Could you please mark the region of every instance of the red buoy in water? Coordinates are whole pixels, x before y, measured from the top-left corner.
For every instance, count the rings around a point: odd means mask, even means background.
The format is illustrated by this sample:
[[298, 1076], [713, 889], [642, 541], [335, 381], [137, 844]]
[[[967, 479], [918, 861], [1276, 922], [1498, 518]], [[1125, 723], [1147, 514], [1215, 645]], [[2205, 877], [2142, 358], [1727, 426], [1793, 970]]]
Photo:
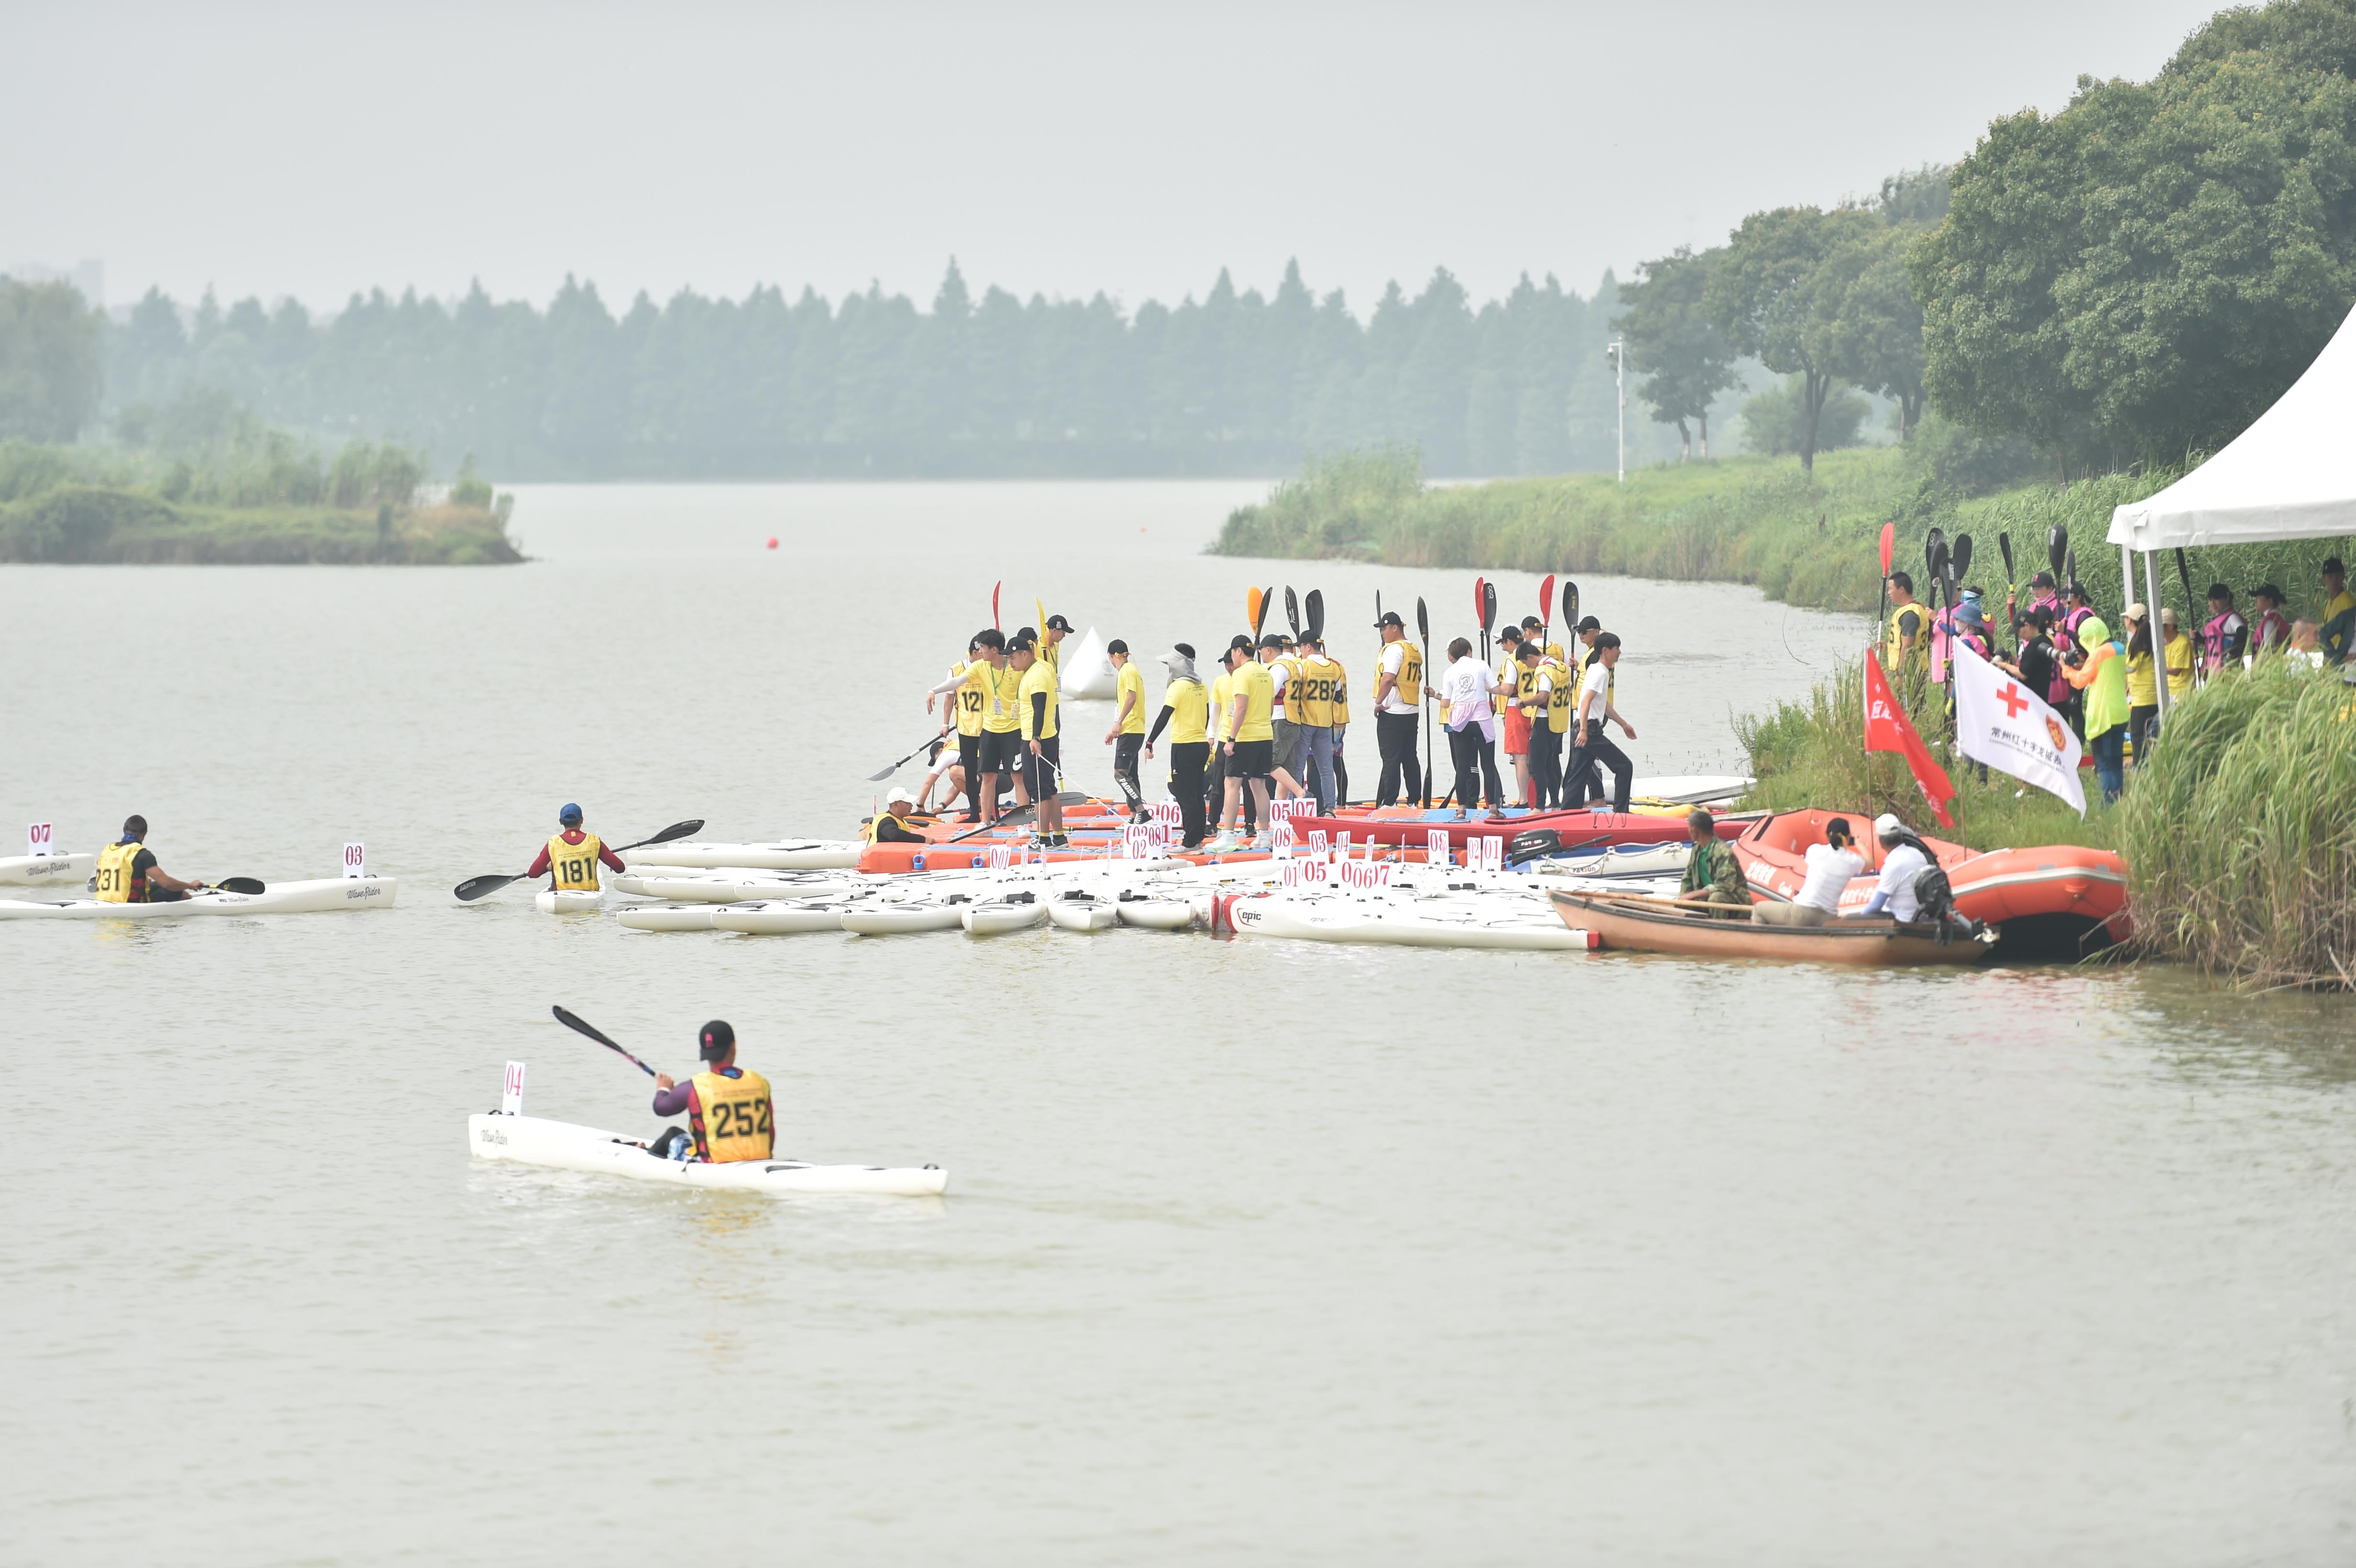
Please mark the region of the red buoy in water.
[[767, 539], [766, 549], [775, 549], [778, 548], [778, 540], [776, 537], [773, 536]]

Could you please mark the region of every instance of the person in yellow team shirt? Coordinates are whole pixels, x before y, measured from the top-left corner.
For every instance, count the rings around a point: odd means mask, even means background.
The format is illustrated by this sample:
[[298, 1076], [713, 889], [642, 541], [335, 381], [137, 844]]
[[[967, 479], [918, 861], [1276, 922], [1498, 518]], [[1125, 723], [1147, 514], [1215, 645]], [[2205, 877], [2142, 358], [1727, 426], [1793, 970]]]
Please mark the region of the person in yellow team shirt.
[[2319, 627], [2319, 642], [2329, 664], [2343, 664], [2356, 648], [2356, 594], [2348, 588], [2344, 562], [2336, 556], [2326, 559], [2319, 569], [2326, 603], [2316, 617]]
[[2171, 606], [2163, 606], [2160, 613], [2162, 655], [2168, 685], [2168, 697], [2171, 703], [2191, 692], [2195, 674], [2195, 652], [2192, 639], [2179, 630], [2177, 611]]
[[1305, 739], [1303, 781], [1316, 800], [1320, 816], [1331, 811], [1337, 797], [1334, 775], [1334, 699], [1339, 667], [1326, 656], [1322, 637], [1301, 638], [1295, 677], [1299, 691], [1292, 700], [1293, 719]]
[[774, 1154], [776, 1120], [771, 1087], [764, 1077], [736, 1065], [734, 1029], [724, 1020], [712, 1019], [701, 1029], [698, 1057], [708, 1066], [683, 1083], [659, 1073], [652, 1110], [659, 1116], [689, 1115], [689, 1128], [670, 1128], [648, 1147], [659, 1157], [683, 1161], [726, 1163], [769, 1159]]
[[583, 810], [577, 804], [566, 803], [560, 810], [561, 834], [549, 839], [525, 875], [529, 879], [549, 874], [553, 891], [596, 891], [600, 890], [599, 863], [618, 872], [627, 869], [625, 863], [594, 835], [583, 828]]
[[916, 803], [917, 811], [926, 810], [936, 784], [944, 778], [949, 779], [941, 809], [945, 813], [950, 809], [961, 786], [967, 795], [971, 808], [964, 821], [980, 821], [979, 770], [983, 713], [987, 706], [990, 688], [979, 638], [969, 641], [966, 660], [950, 666], [948, 679], [926, 692], [926, 713], [933, 713], [936, 700], [946, 697], [950, 706], [950, 724], [944, 727], [943, 738], [948, 740], [954, 731], [954, 742], [935, 758]]
[[1139, 777], [1139, 761], [1145, 741], [1145, 699], [1142, 673], [1132, 664], [1127, 641], [1116, 638], [1107, 645], [1107, 656], [1116, 673], [1116, 719], [1105, 737], [1105, 744], [1116, 746], [1113, 770], [1116, 782], [1128, 799], [1131, 823], [1147, 821]]
[[1011, 668], [1020, 676], [1018, 697], [1020, 732], [1027, 752], [1030, 796], [1039, 804], [1035, 843], [1045, 848], [1066, 848], [1060, 807], [1055, 796], [1061, 787], [1057, 712], [1058, 685], [1055, 667], [1038, 655], [1038, 643], [1026, 633], [1018, 635], [1009, 651]]
[[1229, 720], [1237, 653], [1232, 644], [1216, 660], [1220, 672], [1208, 685], [1210, 712], [1208, 765], [1205, 772], [1205, 818], [1215, 817], [1218, 829], [1223, 835], [1228, 827], [1226, 811], [1226, 741], [1230, 738]]
[[1332, 688], [1333, 721], [1333, 806], [1348, 805], [1347, 772], [1344, 754], [1346, 732], [1351, 718], [1349, 704], [1346, 669], [1339, 659], [1328, 653], [1326, 656]]
[[983, 820], [995, 820], [1001, 780], [1010, 780], [1019, 805], [1029, 804], [1027, 760], [1024, 753], [1020, 707], [1020, 674], [1009, 667], [1005, 637], [992, 627], [977, 634], [974, 639], [983, 662], [984, 703], [979, 767], [982, 775], [979, 797]]
[[1168, 673], [1164, 703], [1142, 748], [1145, 759], [1152, 759], [1154, 743], [1167, 726], [1171, 738], [1171, 790], [1180, 807], [1183, 827], [1183, 848], [1198, 849], [1204, 841], [1206, 809], [1205, 769], [1210, 747], [1208, 741], [1210, 694], [1195, 672], [1194, 646], [1179, 642], [1161, 658]]
[[185, 901], [189, 892], [207, 886], [200, 880], [182, 880], [162, 871], [153, 852], [143, 843], [149, 827], [143, 816], [134, 815], [124, 821], [123, 837], [101, 852], [93, 880], [96, 900], [110, 902], [163, 902]]
[[[1242, 646], [1230, 649], [1236, 659], [1228, 710], [1228, 740], [1225, 742], [1226, 807], [1225, 819], [1230, 828], [1210, 846], [1215, 853], [1244, 847], [1233, 827], [1240, 814], [1247, 785], [1261, 832], [1251, 840], [1251, 848], [1265, 848], [1274, 748], [1272, 720], [1275, 688], [1268, 666], [1255, 658], [1248, 638], [1236, 639]], [[1270, 633], [1261, 640], [1261, 649], [1280, 649], [1281, 638]]]

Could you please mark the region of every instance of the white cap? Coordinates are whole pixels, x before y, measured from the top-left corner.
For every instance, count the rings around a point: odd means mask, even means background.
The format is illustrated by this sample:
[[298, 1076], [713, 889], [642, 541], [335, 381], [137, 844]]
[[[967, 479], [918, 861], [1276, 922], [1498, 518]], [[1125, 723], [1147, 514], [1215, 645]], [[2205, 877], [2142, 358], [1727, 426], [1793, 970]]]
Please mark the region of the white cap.
[[904, 787], [894, 787], [886, 795], [885, 803], [887, 806], [894, 804], [914, 804], [915, 797]]
[[1876, 818], [1874, 826], [1878, 837], [1893, 837], [1904, 834], [1906, 830], [1903, 824], [1892, 814], [1885, 813]]

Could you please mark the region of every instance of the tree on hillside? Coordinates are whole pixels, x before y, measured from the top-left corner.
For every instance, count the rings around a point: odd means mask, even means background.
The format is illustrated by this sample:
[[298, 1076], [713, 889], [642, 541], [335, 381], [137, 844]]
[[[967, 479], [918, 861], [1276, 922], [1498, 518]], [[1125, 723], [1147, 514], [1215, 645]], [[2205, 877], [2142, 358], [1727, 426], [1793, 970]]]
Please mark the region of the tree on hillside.
[[2345, 73], [2356, 57], [2356, 12], [2343, 0], [2296, 0], [2259, 11], [2222, 13], [2151, 83], [2082, 81], [2069, 106], [2050, 120], [2029, 112], [1997, 122], [1954, 174], [1952, 215], [1912, 256], [1913, 292], [1924, 305], [1927, 387], [1940, 408], [1983, 430], [2019, 434], [2061, 461], [2114, 464], [2136, 456], [2169, 462], [2223, 444], [2263, 411], [2311, 361], [2356, 301], [2356, 85]]
[[102, 384], [101, 319], [71, 284], [59, 281], [27, 284], [0, 276], [0, 438], [15, 437], [38, 442], [64, 442], [73, 440], [96, 409]]
[[1680, 436], [1680, 461], [1692, 454], [1695, 443], [1687, 421], [1698, 422], [1700, 456], [1708, 456], [1708, 408], [1716, 395], [1737, 381], [1732, 368], [1738, 353], [1705, 309], [1704, 295], [1711, 272], [1725, 253], [1722, 248], [1697, 254], [1682, 246], [1669, 256], [1639, 264], [1636, 279], [1620, 289], [1625, 313], [1612, 318], [1612, 327], [1624, 336], [1633, 365], [1643, 378], [1638, 395], [1652, 408], [1655, 421], [1675, 424]]
[[1755, 357], [1772, 371], [1798, 377], [1804, 433], [1799, 452], [1803, 467], [1812, 470], [1819, 417], [1837, 377], [1840, 356], [1837, 330], [1842, 291], [1826, 286], [1822, 274], [1828, 258], [1879, 228], [1876, 219], [1860, 209], [1796, 207], [1753, 214], [1737, 229], [1704, 290], [1706, 312], [1738, 352]]
[[1826, 292], [1831, 325], [1827, 339], [1830, 366], [1843, 379], [1892, 399], [1900, 405], [1900, 441], [1910, 441], [1925, 405], [1922, 314], [1912, 293], [1905, 256], [1921, 237], [1918, 228], [1889, 228], [1853, 238], [1832, 251], [1820, 273], [1818, 287]]
[[1886, 177], [1880, 184], [1877, 208], [1885, 223], [1893, 226], [1911, 225], [1927, 229], [1943, 221], [1951, 207], [1950, 165], [1926, 164], [1915, 169]]

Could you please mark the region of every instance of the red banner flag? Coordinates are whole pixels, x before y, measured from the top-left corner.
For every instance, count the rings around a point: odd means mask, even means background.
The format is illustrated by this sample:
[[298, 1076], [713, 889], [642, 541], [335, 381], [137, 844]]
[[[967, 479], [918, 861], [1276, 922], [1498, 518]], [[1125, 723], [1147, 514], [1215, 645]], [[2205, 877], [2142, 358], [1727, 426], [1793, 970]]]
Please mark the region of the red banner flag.
[[1865, 666], [1865, 750], [1902, 753], [1941, 826], [1954, 826], [1945, 805], [1956, 795], [1952, 783], [1932, 756], [1897, 700], [1875, 652], [1868, 649]]

